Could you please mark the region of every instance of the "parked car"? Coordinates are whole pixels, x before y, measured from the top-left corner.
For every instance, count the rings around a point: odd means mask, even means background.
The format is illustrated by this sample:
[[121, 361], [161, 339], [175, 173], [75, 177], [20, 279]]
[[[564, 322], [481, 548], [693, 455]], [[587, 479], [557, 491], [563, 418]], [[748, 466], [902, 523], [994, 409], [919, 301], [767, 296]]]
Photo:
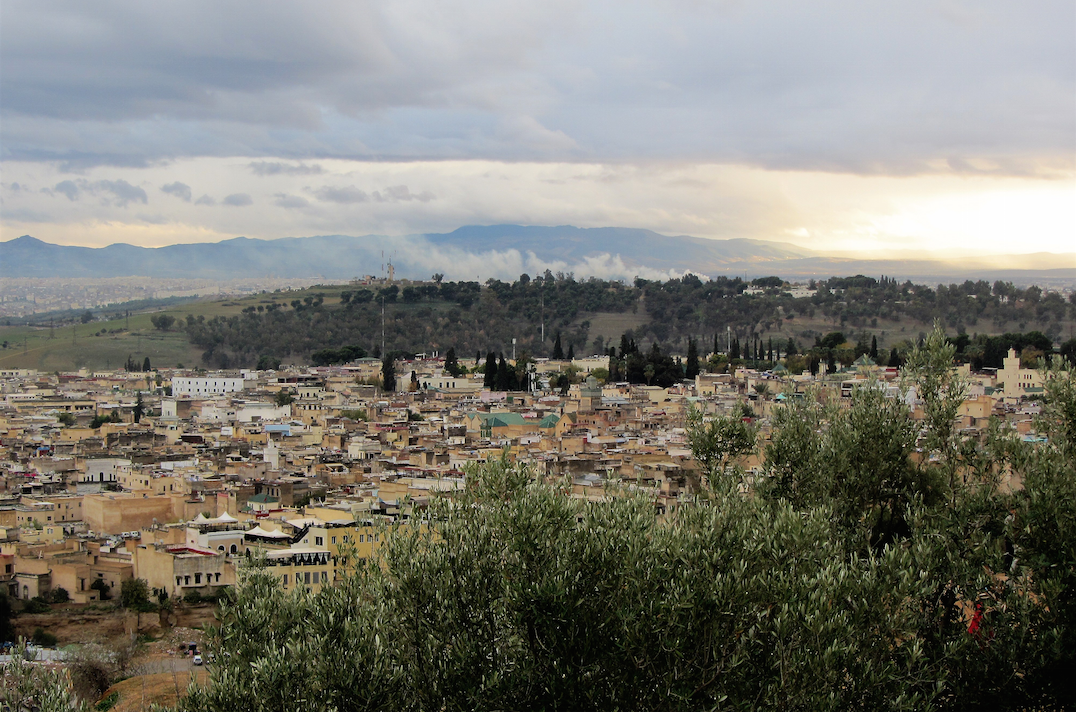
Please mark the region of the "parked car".
[[201, 655], [200, 654], [196, 654], [193, 658], [193, 664], [197, 666], [199, 666], [203, 664], [203, 659]]

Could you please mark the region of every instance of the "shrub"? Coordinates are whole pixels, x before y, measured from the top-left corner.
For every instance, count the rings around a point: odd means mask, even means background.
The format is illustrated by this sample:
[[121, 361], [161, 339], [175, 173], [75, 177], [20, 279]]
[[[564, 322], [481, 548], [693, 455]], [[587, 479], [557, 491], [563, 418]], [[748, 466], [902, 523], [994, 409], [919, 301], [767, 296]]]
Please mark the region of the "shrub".
[[42, 647], [47, 647], [51, 648], [56, 646], [58, 639], [55, 635], [46, 631], [40, 627], [34, 629], [31, 639], [31, 642]]
[[48, 603], [43, 597], [37, 596], [28, 601], [24, 605], [24, 612], [31, 614], [36, 614], [45, 613], [51, 610], [51, 608]]
[[68, 657], [67, 663], [73, 687], [78, 696], [84, 700], [97, 700], [111, 685], [115, 676], [116, 670], [113, 653], [97, 645], [84, 645]]
[[126, 608], [142, 611], [156, 610], [149, 600], [149, 588], [146, 579], [133, 578], [131, 579], [126, 579], [121, 582], [121, 605]]
[[53, 589], [49, 592], [48, 599], [50, 603], [65, 603], [71, 600], [68, 591], [62, 587], [58, 587]]
[[115, 691], [98, 701], [94, 706], [94, 710], [97, 712], [107, 712], [115, 706], [119, 699], [119, 691]]

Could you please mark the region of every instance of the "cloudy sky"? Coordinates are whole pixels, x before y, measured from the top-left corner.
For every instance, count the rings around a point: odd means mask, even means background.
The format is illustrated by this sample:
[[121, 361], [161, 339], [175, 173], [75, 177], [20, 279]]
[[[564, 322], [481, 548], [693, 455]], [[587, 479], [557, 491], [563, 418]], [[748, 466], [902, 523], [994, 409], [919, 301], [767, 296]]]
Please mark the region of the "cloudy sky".
[[153, 245], [229, 238], [448, 231], [462, 225], [502, 223], [645, 227], [668, 234], [786, 241], [820, 250], [1076, 252], [1076, 6], [1070, 1], [929, 0], [875, 1], [619, 0], [319, 2], [61, 2], [6, 0], [0, 7], [0, 156], [2, 160], [0, 240], [27, 233], [52, 242], [98, 246], [118, 242]]

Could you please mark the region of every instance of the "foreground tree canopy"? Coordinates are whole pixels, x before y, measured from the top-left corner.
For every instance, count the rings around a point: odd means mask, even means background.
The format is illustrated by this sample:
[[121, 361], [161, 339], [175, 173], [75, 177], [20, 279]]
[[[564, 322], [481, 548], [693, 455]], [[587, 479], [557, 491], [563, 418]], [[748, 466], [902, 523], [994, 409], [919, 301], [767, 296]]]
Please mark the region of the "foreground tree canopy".
[[[746, 434], [696, 420], [692, 427], [709, 467], [703, 497], [659, 515], [652, 500], [626, 490], [599, 503], [571, 498], [568, 483], [543, 483], [527, 468], [501, 459], [470, 470], [463, 496], [434, 502], [427, 519], [397, 526], [378, 557], [345, 581], [318, 594], [284, 593], [269, 567], [245, 568], [233, 599], [223, 605], [209, 685], [192, 689], [183, 709], [235, 712], [263, 710], [683, 709], [1059, 709], [1072, 706], [1076, 643], [1076, 378], [1068, 371], [1051, 379], [1040, 427], [1049, 442], [1026, 442], [997, 427], [983, 441], [965, 442], [951, 432], [923, 432], [901, 401], [874, 387], [859, 390], [847, 410], [828, 410], [807, 398], [777, 416], [764, 472], [749, 479], [735, 464]], [[932, 370], [946, 367], [943, 353], [917, 359], [919, 384], [947, 380]], [[925, 349], [948, 349], [939, 335]]]

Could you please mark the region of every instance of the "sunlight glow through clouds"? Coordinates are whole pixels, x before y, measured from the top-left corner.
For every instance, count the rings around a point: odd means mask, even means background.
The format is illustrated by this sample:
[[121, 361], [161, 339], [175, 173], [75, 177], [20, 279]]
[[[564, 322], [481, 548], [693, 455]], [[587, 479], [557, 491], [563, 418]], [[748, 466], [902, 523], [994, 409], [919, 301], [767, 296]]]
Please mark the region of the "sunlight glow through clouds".
[[[870, 253], [899, 251], [966, 252], [970, 244], [979, 253], [1076, 252], [1076, 191], [1072, 180], [939, 175], [895, 177], [762, 169], [728, 164], [608, 164], [471, 161], [370, 162], [335, 159], [302, 162], [202, 157], [142, 169], [98, 167], [73, 175], [46, 163], [7, 162], [2, 194], [4, 209], [1, 240], [28, 234], [51, 242], [100, 246], [120, 241], [149, 246], [185, 242], [213, 241], [241, 235], [265, 239], [322, 234], [407, 234], [450, 231], [464, 224], [512, 224], [645, 227], [666, 234], [784, 241], [823, 252]], [[113, 191], [121, 183], [146, 200], [118, 200]]]

